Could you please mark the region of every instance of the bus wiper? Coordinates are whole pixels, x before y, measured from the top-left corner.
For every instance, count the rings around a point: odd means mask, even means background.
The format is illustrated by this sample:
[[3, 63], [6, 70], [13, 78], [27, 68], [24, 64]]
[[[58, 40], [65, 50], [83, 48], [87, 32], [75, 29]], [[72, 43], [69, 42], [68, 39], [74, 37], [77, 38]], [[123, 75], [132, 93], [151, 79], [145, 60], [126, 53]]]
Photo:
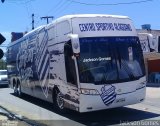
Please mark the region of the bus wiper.
[[129, 76], [131, 80], [138, 80], [140, 77], [141, 76], [137, 77], [133, 76], [135, 75], [131, 75]]
[[106, 84], [108, 82], [105, 80], [102, 80], [98, 81], [94, 81], [95, 86], [96, 85], [101, 84]]
[[105, 75], [101, 80], [98, 80], [94, 81], [94, 83], [95, 85], [100, 84], [107, 84], [108, 82], [106, 79]]
[[133, 74], [129, 74], [129, 78], [132, 80], [135, 80], [136, 78]]
[[119, 50], [118, 51], [118, 59], [120, 68], [121, 70], [122, 65], [121, 58]]
[[101, 84], [100, 82], [102, 81], [94, 81], [95, 86], [96, 85]]
[[122, 62], [123, 69], [128, 75], [131, 80], [135, 80], [136, 78], [133, 73], [130, 69], [126, 63], [127, 62]]

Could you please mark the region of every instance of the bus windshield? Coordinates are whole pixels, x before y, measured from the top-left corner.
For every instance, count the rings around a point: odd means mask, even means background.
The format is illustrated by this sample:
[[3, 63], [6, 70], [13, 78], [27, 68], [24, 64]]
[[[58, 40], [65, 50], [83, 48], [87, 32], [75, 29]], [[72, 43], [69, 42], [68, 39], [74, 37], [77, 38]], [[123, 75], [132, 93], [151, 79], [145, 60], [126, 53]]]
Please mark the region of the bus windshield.
[[80, 55], [77, 59], [78, 69], [79, 73], [79, 77], [80, 83], [86, 83], [103, 84], [116, 83], [121, 82], [125, 82], [129, 81], [136, 80], [145, 75], [145, 70], [144, 65], [143, 56], [140, 44], [138, 37], [91, 37], [89, 38], [80, 38]]

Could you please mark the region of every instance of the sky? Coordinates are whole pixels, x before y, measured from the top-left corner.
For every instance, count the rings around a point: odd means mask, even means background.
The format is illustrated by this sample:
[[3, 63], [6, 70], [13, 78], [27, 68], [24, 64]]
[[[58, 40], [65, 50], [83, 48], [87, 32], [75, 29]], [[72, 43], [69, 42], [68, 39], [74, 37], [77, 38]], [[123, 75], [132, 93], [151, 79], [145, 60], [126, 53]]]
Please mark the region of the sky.
[[[142, 24], [150, 24], [152, 29], [156, 30], [160, 30], [160, 0], [128, 0], [124, 1], [120, 0], [5, 0], [5, 2], [4, 3], [0, 2], [0, 33], [4, 36], [6, 37], [6, 41], [0, 46], [4, 51], [5, 49], [6, 48], [1, 46], [7, 46], [11, 39], [11, 32], [20, 32], [31, 31], [32, 27], [32, 14], [34, 14], [35, 26], [36, 27], [46, 24], [46, 20], [41, 20], [41, 17], [46, 16], [54, 16], [54, 20], [55, 19], [62, 16], [70, 14], [103, 14], [120, 15], [129, 16], [132, 20], [136, 28], [140, 29]], [[49, 21], [51, 22], [51, 18]]]

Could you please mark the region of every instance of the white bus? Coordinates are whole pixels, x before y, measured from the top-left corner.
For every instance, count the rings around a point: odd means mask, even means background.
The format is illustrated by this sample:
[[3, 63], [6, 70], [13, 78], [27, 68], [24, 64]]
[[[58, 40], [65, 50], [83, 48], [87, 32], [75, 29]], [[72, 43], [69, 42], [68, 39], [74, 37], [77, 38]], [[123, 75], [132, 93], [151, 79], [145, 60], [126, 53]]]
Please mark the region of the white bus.
[[72, 109], [81, 112], [86, 112], [112, 108], [133, 104], [141, 102], [145, 99], [146, 85], [146, 81], [143, 57], [141, 46], [135, 29], [131, 21], [128, 17], [124, 16], [93, 14], [84, 14], [80, 15], [69, 15], [59, 18], [48, 25], [42, 26], [28, 33], [18, 40], [11, 43], [8, 47], [8, 53], [7, 58], [10, 88], [11, 86], [16, 94], [20, 96], [23, 93], [54, 103], [59, 110], [63, 110], [66, 108]]
[[149, 33], [138, 33], [139, 41], [140, 39], [141, 46], [143, 53], [158, 52], [158, 39], [157, 38], [159, 37], [156, 37]]

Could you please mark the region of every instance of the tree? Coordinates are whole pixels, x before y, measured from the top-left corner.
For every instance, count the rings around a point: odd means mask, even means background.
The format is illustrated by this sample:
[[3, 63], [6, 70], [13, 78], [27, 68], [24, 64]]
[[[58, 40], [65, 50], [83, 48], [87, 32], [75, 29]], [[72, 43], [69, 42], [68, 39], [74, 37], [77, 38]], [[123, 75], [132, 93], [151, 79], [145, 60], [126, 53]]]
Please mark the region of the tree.
[[0, 70], [7, 69], [6, 62], [4, 59], [0, 59]]

